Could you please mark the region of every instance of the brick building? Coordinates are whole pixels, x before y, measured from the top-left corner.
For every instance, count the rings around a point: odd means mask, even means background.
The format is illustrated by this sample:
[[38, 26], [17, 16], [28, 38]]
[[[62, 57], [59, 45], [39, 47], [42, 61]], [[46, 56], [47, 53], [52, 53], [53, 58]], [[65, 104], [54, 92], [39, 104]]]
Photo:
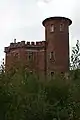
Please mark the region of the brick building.
[[5, 60], [6, 60], [5, 63], [6, 69], [9, 69], [15, 65], [13, 65], [17, 60], [17, 62], [20, 61], [25, 65], [28, 70], [34, 71], [38, 73], [53, 74], [55, 72], [65, 72], [69, 70], [69, 25], [71, 25], [72, 21], [70, 19], [63, 17], [52, 17], [45, 19], [42, 23], [45, 28], [45, 41], [35, 42], [37, 43], [31, 42], [32, 43], [23, 41], [16, 43], [16, 40], [14, 40], [14, 43], [10, 43], [10, 46], [6, 47], [5, 48], [6, 57]]

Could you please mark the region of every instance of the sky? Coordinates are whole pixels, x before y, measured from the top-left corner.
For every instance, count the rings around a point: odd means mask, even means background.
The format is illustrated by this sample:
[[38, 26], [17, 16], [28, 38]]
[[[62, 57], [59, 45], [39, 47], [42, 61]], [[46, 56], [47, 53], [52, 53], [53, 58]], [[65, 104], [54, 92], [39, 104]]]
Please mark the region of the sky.
[[17, 42], [22, 40], [29, 41], [34, 41], [45, 40], [44, 26], [43, 28], [42, 23], [42, 22], [45, 18], [53, 16], [61, 16], [70, 18], [72, 20], [72, 24], [70, 27], [70, 48], [75, 45], [76, 41], [80, 39], [80, 13], [79, 15], [80, 7], [80, 0], [0, 0], [0, 62], [1, 62], [3, 57], [5, 56], [4, 51], [4, 47], [10, 46], [8, 45], [15, 40], [16, 38]]

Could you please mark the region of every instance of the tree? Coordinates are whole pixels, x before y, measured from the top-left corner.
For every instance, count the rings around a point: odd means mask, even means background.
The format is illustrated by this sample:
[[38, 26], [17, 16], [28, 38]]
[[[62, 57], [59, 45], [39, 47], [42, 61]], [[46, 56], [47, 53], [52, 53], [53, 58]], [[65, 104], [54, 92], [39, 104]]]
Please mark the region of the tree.
[[71, 63], [71, 69], [76, 70], [74, 69], [79, 69], [80, 67], [80, 44], [78, 39], [76, 45], [76, 46], [72, 48]]
[[[25, 119], [30, 120], [79, 120], [80, 116], [79, 112], [80, 110], [80, 70], [76, 71], [70, 71], [70, 78], [69, 76], [67, 80], [64, 76], [60, 75], [53, 75], [54, 79], [48, 78], [45, 82], [44, 78], [42, 81], [42, 78], [38, 79], [37, 75], [33, 74], [35, 73], [32, 74], [25, 70], [25, 68], [20, 66], [20, 68], [17, 67], [17, 69], [15, 72], [11, 71], [2, 73], [0, 75], [0, 120], [27, 120]], [[74, 72], [75, 74], [72, 73]]]

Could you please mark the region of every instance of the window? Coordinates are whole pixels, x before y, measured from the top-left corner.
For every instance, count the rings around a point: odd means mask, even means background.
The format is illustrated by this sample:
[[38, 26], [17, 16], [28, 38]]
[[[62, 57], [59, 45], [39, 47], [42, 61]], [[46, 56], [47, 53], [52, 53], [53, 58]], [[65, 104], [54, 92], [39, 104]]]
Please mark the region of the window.
[[61, 74], [64, 74], [62, 71]]
[[33, 52], [29, 52], [28, 55], [28, 59], [31, 60], [33, 59]]
[[51, 72], [51, 76], [55, 75], [54, 74], [54, 72]]
[[14, 55], [15, 57], [19, 57], [17, 56], [20, 54], [16, 53]]
[[15, 59], [16, 59], [20, 58], [20, 54], [19, 53], [15, 53], [14, 55]]
[[60, 31], [63, 31], [64, 29], [64, 24], [61, 23], [60, 26]]
[[53, 52], [50, 52], [50, 60], [55, 60], [55, 52], [51, 51]]
[[50, 27], [50, 32], [54, 32], [54, 26], [53, 23]]

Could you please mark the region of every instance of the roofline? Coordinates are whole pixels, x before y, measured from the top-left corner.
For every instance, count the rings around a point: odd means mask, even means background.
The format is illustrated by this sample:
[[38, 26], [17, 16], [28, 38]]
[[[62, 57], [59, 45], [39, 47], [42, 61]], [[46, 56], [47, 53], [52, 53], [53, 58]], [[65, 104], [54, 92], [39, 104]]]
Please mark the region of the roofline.
[[44, 27], [45, 25], [46, 20], [47, 21], [56, 20], [64, 19], [68, 21], [69, 21], [69, 25], [73, 24], [72, 23], [72, 19], [71, 21], [70, 19], [65, 17], [55, 16], [56, 17], [52, 17], [46, 18], [42, 23]]

